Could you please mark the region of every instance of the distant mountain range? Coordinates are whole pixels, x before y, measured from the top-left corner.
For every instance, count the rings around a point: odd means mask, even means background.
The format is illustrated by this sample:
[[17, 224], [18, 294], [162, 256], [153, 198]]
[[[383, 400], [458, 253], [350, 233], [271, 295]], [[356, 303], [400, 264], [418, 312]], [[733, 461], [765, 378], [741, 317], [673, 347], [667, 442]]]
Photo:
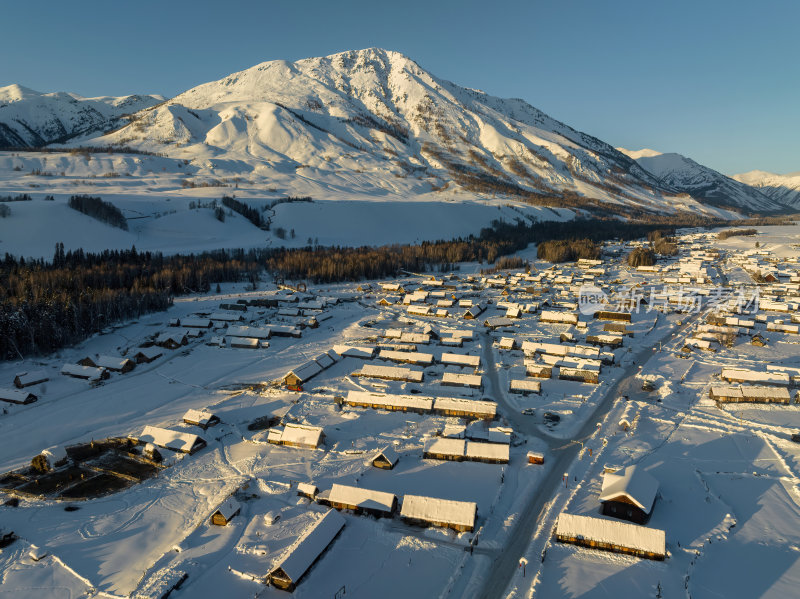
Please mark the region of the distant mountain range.
[[17, 85], [0, 87], [0, 147], [39, 147], [56, 143], [64, 143], [79, 136], [99, 133], [119, 123], [123, 115], [135, 113], [163, 101], [163, 97], [138, 95], [115, 97], [84, 98], [75, 94], [63, 93], [42, 93]]
[[756, 170], [750, 172], [734, 175], [733, 178], [742, 183], [757, 189], [777, 202], [792, 208], [800, 209], [800, 172], [791, 173], [782, 175]]
[[300, 179], [345, 195], [350, 189], [369, 194], [447, 194], [510, 198], [535, 203], [629, 216], [686, 211], [709, 215], [729, 215], [728, 207], [745, 212], [785, 209], [782, 198], [720, 174], [679, 155], [621, 151], [602, 141], [559, 122], [520, 99], [502, 99], [440, 79], [399, 53], [373, 48], [290, 62], [273, 60], [189, 90], [169, 100], [153, 95], [89, 98], [63, 93], [43, 94], [14, 85], [0, 89], [0, 146], [123, 146], [157, 153], [192, 164], [197, 175], [243, 177], [260, 181]]
[[785, 209], [785, 203], [740, 180], [735, 180], [680, 154], [674, 153], [662, 153], [649, 149], [631, 151], [624, 148], [617, 148], [623, 153], [636, 160], [639, 165], [656, 177], [662, 185], [684, 192], [699, 200], [712, 205], [734, 206], [746, 208], [756, 211], [776, 211]]

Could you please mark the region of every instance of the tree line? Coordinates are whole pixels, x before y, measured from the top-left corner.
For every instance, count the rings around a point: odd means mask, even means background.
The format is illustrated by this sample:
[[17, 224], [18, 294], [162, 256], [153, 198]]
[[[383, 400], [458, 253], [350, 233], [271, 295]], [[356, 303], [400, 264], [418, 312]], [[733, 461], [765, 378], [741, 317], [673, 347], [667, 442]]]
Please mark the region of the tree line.
[[194, 292], [208, 292], [214, 283], [244, 280], [256, 281], [262, 262], [254, 255], [239, 251], [220, 251], [198, 255], [166, 257], [159, 253], [139, 252], [135, 249], [88, 254], [82, 250], [65, 252], [63, 244], [58, 243], [52, 261], [20, 259], [7, 254], [0, 264], [0, 359], [15, 359], [30, 355], [47, 353], [78, 342], [114, 323], [168, 308], [174, 296]]
[[119, 208], [110, 203], [105, 201], [98, 197], [82, 195], [72, 195], [68, 201], [68, 206], [73, 209], [112, 226], [128, 231], [127, 220]]

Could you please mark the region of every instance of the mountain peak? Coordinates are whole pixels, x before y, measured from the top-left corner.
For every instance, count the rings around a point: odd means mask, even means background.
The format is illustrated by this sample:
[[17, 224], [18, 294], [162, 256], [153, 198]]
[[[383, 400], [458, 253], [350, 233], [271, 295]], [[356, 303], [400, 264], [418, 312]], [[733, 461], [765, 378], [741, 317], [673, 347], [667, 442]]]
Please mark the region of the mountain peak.
[[625, 148], [621, 147], [615, 148], [621, 153], [626, 155], [634, 160], [638, 160], [640, 158], [647, 158], [662, 155], [662, 153], [652, 149], [644, 148], [640, 150], [629, 150]]

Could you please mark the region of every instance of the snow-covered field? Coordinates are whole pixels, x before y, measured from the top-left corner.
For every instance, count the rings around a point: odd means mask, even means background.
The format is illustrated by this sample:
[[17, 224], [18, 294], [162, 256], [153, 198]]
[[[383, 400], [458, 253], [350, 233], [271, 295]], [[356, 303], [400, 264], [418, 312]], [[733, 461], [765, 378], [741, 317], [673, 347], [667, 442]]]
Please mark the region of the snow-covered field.
[[[403, 303], [377, 304], [379, 298], [403, 297], [403, 291], [383, 291], [376, 281], [309, 288], [308, 294], [286, 292], [264, 282], [254, 291], [229, 283], [220, 294], [180, 297], [167, 312], [148, 315], [49, 356], [0, 365], [0, 387], [10, 387], [16, 373], [43, 369], [50, 380], [29, 388], [40, 398], [30, 405], [5, 405], [0, 416], [0, 471], [23, 470], [41, 450], [118, 436], [138, 436], [147, 424], [200, 435], [208, 445], [191, 456], [163, 450], [167, 465], [155, 476], [108, 495], [78, 502], [21, 494], [19, 506], [0, 505], [0, 530], [20, 537], [0, 552], [0, 597], [66, 596], [159, 597], [185, 577], [169, 597], [281, 597], [287, 593], [263, 584], [266, 576], [299, 536], [329, 508], [297, 495], [297, 483], [311, 483], [323, 491], [338, 483], [394, 494], [401, 502], [406, 493], [477, 503], [477, 518], [472, 533], [416, 526], [398, 517], [381, 518], [344, 512], [345, 527], [294, 590], [295, 597], [333, 597], [344, 587], [347, 597], [553, 597], [671, 596], [714, 597], [792, 596], [798, 580], [800, 458], [790, 435], [800, 430], [798, 404], [715, 404], [707, 394], [724, 367], [800, 369], [800, 335], [767, 330], [767, 324], [791, 321], [792, 312], [768, 312], [715, 351], [682, 351], [706, 324], [707, 310], [692, 315], [654, 306], [672, 276], [690, 276], [689, 288], [709, 291], [726, 283], [746, 283], [749, 271], [775, 272], [777, 282], [758, 291], [778, 303], [796, 302], [800, 232], [796, 227], [774, 227], [752, 237], [716, 241], [713, 233], [682, 236], [681, 255], [652, 272], [632, 271], [622, 264], [631, 244], [608, 244], [601, 270], [533, 261], [531, 272], [480, 274], [474, 263], [436, 283], [418, 275], [399, 278], [405, 293], [424, 288], [413, 304], [449, 311], [437, 317], [413, 315]], [[658, 479], [659, 491], [648, 527], [666, 530], [667, 559], [652, 561], [557, 543], [551, 533], [560, 513], [600, 517], [598, 496], [604, 469], [635, 464]], [[129, 356], [154, 335], [177, 330], [168, 321], [216, 311], [220, 303], [257, 298], [277, 300], [279, 307], [249, 307], [242, 315], [251, 326], [305, 325], [313, 315], [320, 326], [303, 328], [300, 338], [271, 336], [268, 347], [244, 349], [208, 345], [211, 338], [227, 333], [221, 321], [199, 338], [125, 374], [114, 373], [99, 386], [59, 374], [62, 365], [100, 354]], [[542, 309], [573, 312], [579, 286], [591, 280], [613, 294], [633, 287], [652, 300], [633, 314], [621, 347], [604, 351], [598, 385], [558, 379], [567, 362], [554, 362], [551, 379], [526, 377], [525, 360], [543, 366], [551, 354], [519, 350], [520, 342], [546, 343], [592, 353], [587, 337], [603, 334], [606, 323], [581, 314], [579, 326], [540, 322]], [[481, 435], [480, 426], [437, 413], [392, 412], [339, 404], [350, 392], [362, 390], [392, 394], [493, 400], [498, 405], [495, 425], [512, 429], [509, 464], [424, 459], [423, 448], [438, 436]], [[433, 356], [419, 383], [353, 377], [366, 361], [344, 356], [293, 391], [280, 384], [285, 373], [340, 345], [415, 349]], [[322, 427], [326, 440], [317, 450], [273, 445], [254, 421], [272, 415], [286, 422]], [[281, 204], [275, 218], [299, 224], [324, 202]], [[69, 210], [62, 203], [37, 200], [11, 205], [20, 218], [35, 219], [36, 211]], [[222, 421], [205, 431], [181, 421], [191, 408], [212, 410]], [[214, 526], [209, 518], [231, 494], [242, 506], [227, 526]], [[445, 372], [481, 375], [482, 390], [441, 385]], [[442, 365], [442, 354], [451, 352], [481, 357], [478, 369]], [[393, 470], [373, 468], [370, 457], [388, 445], [400, 456]], [[511, 379], [541, 380], [541, 393], [524, 396], [509, 392]], [[469, 321], [458, 301], [483, 302], [487, 310]], [[504, 316], [516, 306], [521, 315], [492, 331], [485, 319]], [[404, 343], [397, 333], [424, 334], [430, 326], [436, 336]], [[324, 309], [296, 308], [296, 298], [322, 300]], [[125, 210], [157, 208], [129, 195]], [[543, 452], [544, 465], [527, 464], [527, 451]], [[441, 340], [471, 332], [460, 348]], [[514, 338], [518, 349], [500, 349], [501, 338]], [[764, 348], [749, 343], [756, 331], [767, 339]], [[724, 251], [720, 259], [703, 258], [714, 247]], [[233, 217], [221, 226], [250, 225]], [[642, 381], [650, 381], [655, 391], [642, 391]], [[372, 364], [399, 365], [374, 358]]]

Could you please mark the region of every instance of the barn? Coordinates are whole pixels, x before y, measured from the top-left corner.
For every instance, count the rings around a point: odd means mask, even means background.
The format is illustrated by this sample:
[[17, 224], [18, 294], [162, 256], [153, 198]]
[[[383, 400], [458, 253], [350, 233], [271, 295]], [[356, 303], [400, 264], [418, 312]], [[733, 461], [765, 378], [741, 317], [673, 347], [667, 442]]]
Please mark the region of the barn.
[[603, 474], [603, 480], [599, 499], [602, 505], [602, 511], [604, 515], [631, 521], [643, 525], [650, 517], [659, 487], [658, 480], [642, 469], [632, 465], [619, 472]]
[[333, 484], [326, 501], [335, 509], [347, 509], [359, 514], [363, 513], [379, 517], [391, 517], [397, 507], [397, 498], [394, 494], [366, 489], [348, 485]]
[[666, 548], [665, 531], [612, 520], [562, 513], [558, 519], [555, 534], [557, 541], [655, 560], [663, 560], [666, 556]]
[[211, 522], [213, 525], [224, 526], [228, 524], [241, 510], [241, 505], [237, 500], [232, 497], [230, 497], [222, 503], [216, 511], [211, 515]]
[[380, 450], [372, 457], [371, 464], [374, 467], [389, 470], [393, 469], [399, 460], [399, 455], [392, 446], [387, 446]]
[[20, 389], [49, 381], [49, 377], [44, 370], [38, 370], [36, 371], [22, 372], [15, 375], [14, 382], [15, 386]]
[[308, 528], [303, 533], [289, 548], [269, 573], [267, 577], [271, 584], [280, 589], [292, 592], [303, 577], [338, 535], [345, 525], [345, 519], [335, 510], [329, 510], [323, 517]]
[[453, 529], [458, 532], [470, 532], [474, 529], [477, 512], [477, 504], [473, 502], [467, 502], [412, 495], [403, 496], [400, 515], [406, 522], [422, 526], [436, 526]]

